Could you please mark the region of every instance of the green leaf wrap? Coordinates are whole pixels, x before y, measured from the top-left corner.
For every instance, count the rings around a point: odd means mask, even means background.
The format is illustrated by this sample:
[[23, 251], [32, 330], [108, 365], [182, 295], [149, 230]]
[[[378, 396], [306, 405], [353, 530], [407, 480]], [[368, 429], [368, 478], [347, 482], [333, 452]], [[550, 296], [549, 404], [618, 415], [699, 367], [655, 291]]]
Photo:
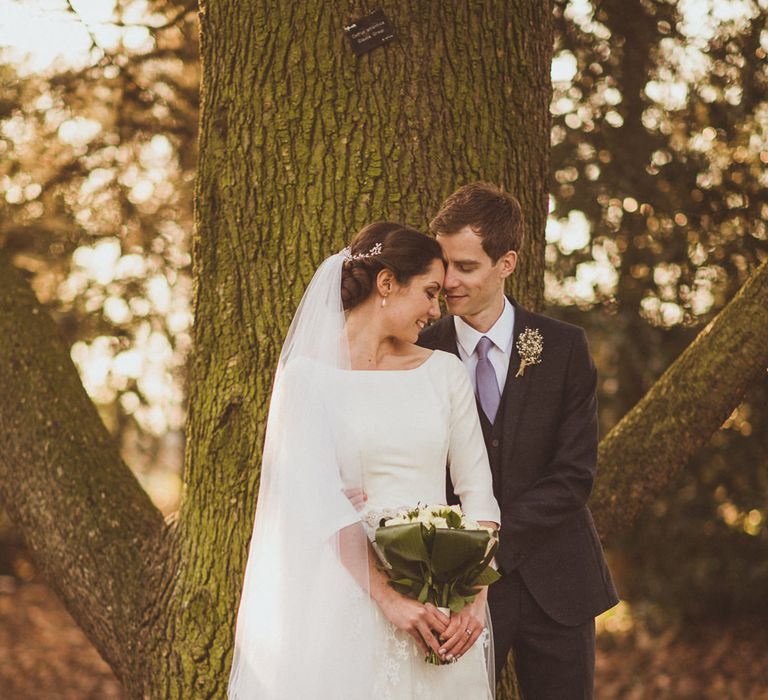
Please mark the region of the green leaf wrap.
[[500, 578], [499, 574], [489, 566], [498, 545], [498, 540], [485, 530], [468, 530], [452, 528], [428, 528], [420, 522], [379, 527], [376, 533], [376, 549], [389, 565], [390, 585], [401, 593], [419, 601], [450, 608], [454, 612], [458, 612], [476, 596], [481, 586], [489, 585]]

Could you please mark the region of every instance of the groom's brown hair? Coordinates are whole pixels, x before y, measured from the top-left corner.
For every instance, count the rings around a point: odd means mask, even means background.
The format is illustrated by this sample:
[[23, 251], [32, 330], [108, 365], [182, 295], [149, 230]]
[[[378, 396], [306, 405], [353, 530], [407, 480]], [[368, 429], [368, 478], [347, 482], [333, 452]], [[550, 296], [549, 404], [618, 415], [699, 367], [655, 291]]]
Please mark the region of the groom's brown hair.
[[430, 224], [430, 230], [436, 235], [450, 236], [468, 226], [482, 237], [482, 247], [494, 263], [503, 255], [511, 250], [518, 251], [522, 243], [523, 216], [521, 206], [516, 198], [493, 184], [485, 182], [475, 182], [463, 186], [448, 197], [435, 217]]

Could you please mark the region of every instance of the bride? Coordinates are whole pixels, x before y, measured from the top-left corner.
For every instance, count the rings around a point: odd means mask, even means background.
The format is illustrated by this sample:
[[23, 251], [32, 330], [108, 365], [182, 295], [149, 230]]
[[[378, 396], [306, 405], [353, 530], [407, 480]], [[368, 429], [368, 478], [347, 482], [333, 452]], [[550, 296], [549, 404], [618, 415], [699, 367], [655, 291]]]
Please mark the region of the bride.
[[[486, 700], [493, 697], [488, 648], [490, 636], [481, 624], [451, 621], [437, 609], [405, 597], [389, 586], [369, 542], [381, 516], [393, 509], [445, 502], [446, 464], [465, 513], [472, 519], [496, 525], [500, 518], [470, 382], [459, 358], [415, 346], [420, 329], [439, 315], [438, 298], [444, 277], [444, 262], [436, 240], [399, 224], [379, 221], [360, 230], [349, 248], [323, 261], [307, 288], [284, 344], [276, 372], [267, 425], [258, 504], [240, 603], [228, 695], [231, 700], [403, 700], [407, 699]], [[423, 661], [429, 647], [453, 664], [436, 666]], [[485, 590], [472, 605], [484, 608]]]

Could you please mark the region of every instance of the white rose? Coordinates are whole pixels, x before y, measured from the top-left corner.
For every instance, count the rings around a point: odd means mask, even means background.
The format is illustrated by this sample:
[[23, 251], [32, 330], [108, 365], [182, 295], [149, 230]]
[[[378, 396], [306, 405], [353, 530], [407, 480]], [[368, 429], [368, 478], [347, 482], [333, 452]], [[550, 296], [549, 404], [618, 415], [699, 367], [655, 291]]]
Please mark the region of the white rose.
[[420, 511], [415, 521], [420, 522], [426, 525], [431, 525], [434, 516], [432, 514], [428, 509]]

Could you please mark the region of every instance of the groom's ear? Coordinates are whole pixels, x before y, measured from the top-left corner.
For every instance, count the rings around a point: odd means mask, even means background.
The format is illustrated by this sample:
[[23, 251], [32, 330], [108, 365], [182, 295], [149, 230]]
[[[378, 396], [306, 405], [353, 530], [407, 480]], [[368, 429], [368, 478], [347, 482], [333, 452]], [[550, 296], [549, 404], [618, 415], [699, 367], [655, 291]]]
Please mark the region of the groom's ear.
[[513, 273], [517, 263], [518, 255], [516, 251], [510, 250], [499, 258], [497, 262], [501, 278], [505, 279]]

